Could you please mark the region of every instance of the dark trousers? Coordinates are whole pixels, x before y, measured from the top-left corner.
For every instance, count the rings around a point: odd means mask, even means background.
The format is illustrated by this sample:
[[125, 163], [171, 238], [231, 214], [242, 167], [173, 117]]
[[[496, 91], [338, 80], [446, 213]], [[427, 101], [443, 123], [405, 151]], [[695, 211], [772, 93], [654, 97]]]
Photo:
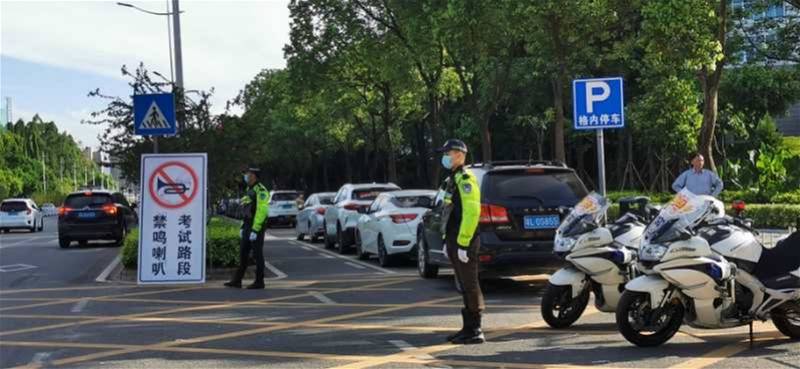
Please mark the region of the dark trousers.
[[445, 241], [447, 246], [447, 251], [448, 257], [452, 264], [456, 276], [462, 287], [463, 291], [462, 295], [465, 308], [471, 313], [477, 314], [482, 312], [485, 308], [484, 298], [480, 287], [479, 278], [479, 265], [478, 254], [480, 246], [478, 237], [474, 237], [467, 252], [469, 259], [469, 263], [462, 263], [458, 257], [458, 251], [461, 247], [456, 242], [457, 235], [452, 236], [448, 234]]
[[240, 282], [243, 278], [249, 263], [251, 250], [256, 264], [255, 284], [264, 284], [264, 275], [265, 261], [263, 252], [264, 236], [264, 232], [259, 232], [255, 241], [252, 242], [249, 240], [250, 232], [245, 232], [240, 242], [240, 259], [238, 268], [235, 273], [233, 280]]

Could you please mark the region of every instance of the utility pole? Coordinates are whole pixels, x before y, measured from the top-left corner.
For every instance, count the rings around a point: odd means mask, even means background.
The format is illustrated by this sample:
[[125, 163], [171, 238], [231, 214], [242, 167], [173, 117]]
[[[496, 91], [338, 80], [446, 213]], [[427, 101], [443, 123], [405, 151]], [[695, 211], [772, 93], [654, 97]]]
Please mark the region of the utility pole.
[[[182, 97], [184, 93], [183, 65], [182, 62], [182, 49], [180, 25], [180, 13], [179, 0], [172, 0], [173, 33], [174, 33], [175, 58], [176, 84], [181, 93]], [[177, 121], [178, 127], [178, 133], [182, 132], [184, 128], [183, 120]], [[183, 97], [177, 102], [177, 106], [182, 109], [183, 105]]]
[[73, 190], [76, 191], [77, 191], [77, 184], [76, 167], [74, 161], [73, 164]]

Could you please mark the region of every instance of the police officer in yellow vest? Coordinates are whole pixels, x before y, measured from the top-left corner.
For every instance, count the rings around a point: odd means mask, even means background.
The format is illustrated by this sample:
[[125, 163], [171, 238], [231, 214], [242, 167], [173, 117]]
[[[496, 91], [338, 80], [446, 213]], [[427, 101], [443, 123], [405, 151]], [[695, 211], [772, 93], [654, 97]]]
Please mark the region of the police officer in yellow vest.
[[443, 221], [445, 228], [445, 252], [452, 264], [456, 276], [463, 290], [462, 294], [465, 307], [462, 311], [463, 327], [459, 332], [449, 336], [447, 340], [455, 344], [480, 344], [486, 342], [481, 327], [482, 315], [485, 305], [478, 277], [478, 254], [480, 246], [476, 231], [479, 223], [481, 204], [480, 188], [473, 173], [465, 167], [467, 147], [463, 141], [451, 138], [437, 151], [443, 153], [442, 166], [451, 171], [447, 189], [449, 201], [446, 200]]
[[242, 288], [242, 279], [248, 266], [251, 250], [256, 264], [256, 273], [254, 282], [246, 289], [264, 289], [264, 272], [265, 262], [263, 252], [264, 235], [268, 216], [269, 204], [269, 193], [265, 186], [259, 181], [260, 169], [255, 166], [251, 166], [243, 172], [243, 180], [247, 187], [246, 194], [241, 200], [244, 216], [243, 223], [240, 233], [240, 263], [231, 281], [225, 283], [226, 287]]

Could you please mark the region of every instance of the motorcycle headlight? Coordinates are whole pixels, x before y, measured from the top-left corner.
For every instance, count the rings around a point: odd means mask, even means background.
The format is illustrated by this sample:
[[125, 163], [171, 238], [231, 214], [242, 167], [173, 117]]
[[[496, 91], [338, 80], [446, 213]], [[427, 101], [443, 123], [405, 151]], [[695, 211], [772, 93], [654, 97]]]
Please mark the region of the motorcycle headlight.
[[639, 259], [643, 261], [659, 261], [667, 253], [668, 247], [658, 244], [646, 244], [641, 246], [639, 253]]
[[556, 237], [554, 244], [554, 252], [561, 253], [569, 252], [574, 246], [576, 242], [575, 238], [564, 237]]

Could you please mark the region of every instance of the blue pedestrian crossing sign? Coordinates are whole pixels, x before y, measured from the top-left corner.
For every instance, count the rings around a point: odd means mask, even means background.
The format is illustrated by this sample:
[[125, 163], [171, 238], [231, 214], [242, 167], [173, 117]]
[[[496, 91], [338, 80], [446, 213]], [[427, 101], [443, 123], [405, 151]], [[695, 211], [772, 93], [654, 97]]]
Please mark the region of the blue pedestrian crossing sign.
[[574, 130], [585, 130], [615, 128], [624, 128], [624, 120], [623, 80], [619, 77], [611, 78], [581, 79], [573, 81], [573, 108]]
[[150, 136], [175, 135], [177, 131], [175, 112], [174, 94], [170, 93], [162, 93], [160, 94], [150, 94], [134, 95], [134, 131], [135, 135]]

